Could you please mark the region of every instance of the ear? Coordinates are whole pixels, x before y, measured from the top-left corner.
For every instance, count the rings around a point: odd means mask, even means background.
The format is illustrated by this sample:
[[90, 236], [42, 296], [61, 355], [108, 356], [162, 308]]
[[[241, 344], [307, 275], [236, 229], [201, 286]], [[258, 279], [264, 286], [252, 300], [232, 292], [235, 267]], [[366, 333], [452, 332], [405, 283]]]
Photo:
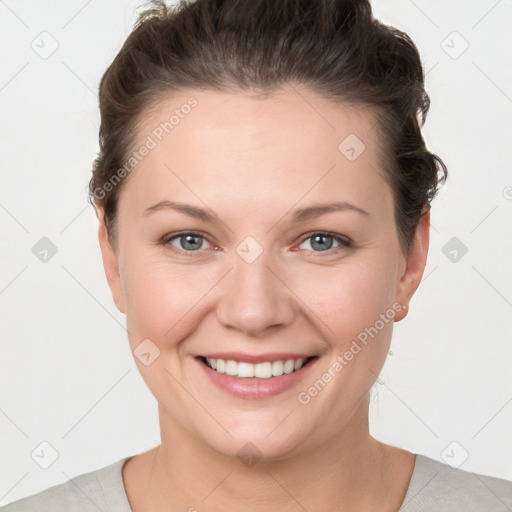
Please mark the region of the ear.
[[427, 259], [429, 244], [430, 218], [430, 211], [427, 209], [421, 217], [416, 230], [415, 235], [410, 247], [409, 251], [405, 257], [406, 264], [403, 272], [397, 285], [396, 296], [396, 300], [401, 304], [406, 307], [395, 316], [395, 322], [402, 320], [407, 314], [410, 300], [420, 284], [424, 271]]
[[103, 213], [98, 214], [99, 222], [98, 237], [105, 273], [115, 305], [121, 313], [125, 313], [124, 299], [124, 295], [121, 283], [117, 255], [109, 239], [107, 229], [103, 219]]

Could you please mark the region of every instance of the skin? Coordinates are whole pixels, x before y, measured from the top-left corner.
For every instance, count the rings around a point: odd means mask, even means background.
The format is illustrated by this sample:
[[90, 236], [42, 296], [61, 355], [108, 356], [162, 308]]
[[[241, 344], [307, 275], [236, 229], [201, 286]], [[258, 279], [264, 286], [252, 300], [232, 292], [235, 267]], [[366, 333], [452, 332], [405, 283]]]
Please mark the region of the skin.
[[[158, 402], [161, 445], [132, 458], [123, 468], [123, 480], [133, 511], [198, 510], [295, 511], [362, 510], [397, 511], [403, 501], [414, 466], [414, 454], [371, 438], [368, 427], [369, 392], [385, 361], [391, 341], [393, 321], [389, 322], [308, 404], [300, 404], [297, 393], [306, 390], [348, 350], [352, 341], [396, 303], [408, 305], [421, 280], [428, 252], [429, 214], [423, 216], [410, 249], [406, 255], [399, 244], [391, 189], [384, 178], [383, 159], [374, 116], [368, 108], [335, 105], [305, 89], [287, 87], [277, 96], [259, 100], [245, 93], [189, 90], [163, 101], [145, 117], [138, 134], [141, 145], [154, 128], [192, 95], [199, 103], [136, 167], [119, 192], [117, 241], [110, 245], [100, 209], [99, 238], [105, 271], [115, 304], [126, 316], [129, 340], [132, 351], [146, 338], [156, 345], [161, 353], [148, 367], [135, 358], [142, 376]], [[290, 390], [262, 400], [248, 400], [230, 395], [213, 385], [199, 366], [195, 356], [216, 351], [240, 351], [252, 354], [287, 352], [319, 355], [306, 378]], [[297, 222], [291, 220], [297, 208], [343, 200], [364, 210], [367, 214], [348, 209]], [[163, 200], [185, 203], [214, 212], [218, 223], [210, 223], [167, 208], [143, 216], [145, 209]], [[158, 242], [166, 235], [194, 230], [206, 233], [200, 251], [186, 251], [177, 237], [165, 245]], [[331, 250], [321, 252], [308, 235], [327, 231], [352, 239], [352, 247], [345, 247], [333, 238]], [[355, 134], [367, 147], [355, 161], [349, 161], [337, 147], [350, 134]], [[247, 263], [235, 250], [248, 235], [254, 238], [264, 251], [253, 263]], [[249, 441], [257, 448], [262, 458], [250, 468], [243, 464], [236, 454]], [[401, 309], [392, 320], [399, 321], [407, 314]]]

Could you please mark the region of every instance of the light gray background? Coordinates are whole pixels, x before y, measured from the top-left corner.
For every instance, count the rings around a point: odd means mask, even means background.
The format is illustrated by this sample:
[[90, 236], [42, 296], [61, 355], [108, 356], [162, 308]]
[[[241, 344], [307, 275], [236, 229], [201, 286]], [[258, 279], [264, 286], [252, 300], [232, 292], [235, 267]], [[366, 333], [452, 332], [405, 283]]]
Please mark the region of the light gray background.
[[[133, 26], [139, 1], [30, 1], [0, 0], [0, 77], [1, 149], [0, 225], [2, 237], [0, 275], [0, 504], [4, 504], [159, 444], [159, 432], [156, 402], [140, 377], [128, 345], [123, 316], [115, 308], [104, 276], [96, 235], [96, 217], [86, 202], [86, 188], [97, 147], [98, 113], [96, 96], [99, 79]], [[511, 141], [512, 73], [511, 1], [374, 0], [375, 16], [408, 32], [420, 49], [425, 66], [432, 107], [425, 130], [428, 146], [445, 159], [451, 177], [433, 204], [430, 254], [424, 278], [406, 320], [396, 325], [391, 355], [381, 375], [371, 407], [371, 431], [378, 439], [445, 462], [452, 461], [463, 469], [512, 480], [512, 385], [511, 381], [512, 245], [510, 226], [512, 207]], [[48, 237], [59, 250], [44, 264], [31, 251], [40, 238]], [[468, 253], [453, 262], [442, 251], [453, 236], [468, 247]], [[41, 442], [49, 443], [59, 456], [47, 470], [39, 466], [51, 462], [52, 449]], [[52, 50], [52, 37], [59, 45], [51, 56], [39, 54]]]

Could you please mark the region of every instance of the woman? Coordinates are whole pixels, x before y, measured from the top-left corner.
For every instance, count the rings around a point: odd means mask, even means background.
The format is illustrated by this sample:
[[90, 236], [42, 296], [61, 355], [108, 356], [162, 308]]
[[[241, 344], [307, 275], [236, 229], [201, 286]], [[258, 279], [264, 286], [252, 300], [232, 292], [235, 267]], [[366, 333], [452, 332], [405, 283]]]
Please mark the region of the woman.
[[293, 0], [267, 1], [198, 0], [174, 10], [157, 1], [142, 17], [100, 82], [100, 152], [94, 166], [89, 192], [99, 218], [99, 239], [106, 276], [117, 308], [126, 315], [129, 340], [140, 372], [159, 404], [161, 445], [3, 508], [8, 512], [36, 510], [113, 510], [117, 511], [204, 510], [412, 511], [505, 510], [512, 505], [512, 484], [502, 480], [469, 473], [374, 439], [368, 429], [369, 396], [390, 347], [393, 323], [403, 319], [423, 274], [428, 251], [430, 204], [447, 172], [441, 160], [427, 150], [420, 129], [429, 108], [419, 54], [407, 35], [373, 20], [369, 3], [363, 1]]

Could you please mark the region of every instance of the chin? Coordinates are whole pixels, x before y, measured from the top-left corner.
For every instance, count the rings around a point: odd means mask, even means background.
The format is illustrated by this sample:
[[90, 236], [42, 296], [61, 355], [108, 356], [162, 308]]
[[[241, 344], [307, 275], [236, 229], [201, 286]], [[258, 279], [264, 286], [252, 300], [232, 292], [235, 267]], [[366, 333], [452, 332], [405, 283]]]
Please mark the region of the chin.
[[[266, 413], [262, 419], [262, 413], [253, 412], [248, 414], [239, 413], [237, 420], [230, 423], [225, 417], [224, 424], [231, 435], [212, 435], [212, 432], [199, 432], [202, 442], [215, 451], [225, 456], [238, 458], [245, 464], [245, 459], [256, 460], [260, 462], [269, 461], [284, 460], [305, 449], [311, 440], [311, 436], [305, 431], [303, 422], [297, 424], [298, 417], [292, 418], [296, 413], [288, 411], [285, 415], [281, 410], [279, 414]], [[283, 421], [287, 414], [290, 415]], [[224, 421], [219, 417], [220, 422]]]

